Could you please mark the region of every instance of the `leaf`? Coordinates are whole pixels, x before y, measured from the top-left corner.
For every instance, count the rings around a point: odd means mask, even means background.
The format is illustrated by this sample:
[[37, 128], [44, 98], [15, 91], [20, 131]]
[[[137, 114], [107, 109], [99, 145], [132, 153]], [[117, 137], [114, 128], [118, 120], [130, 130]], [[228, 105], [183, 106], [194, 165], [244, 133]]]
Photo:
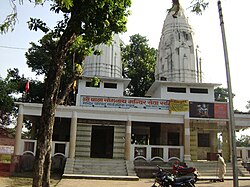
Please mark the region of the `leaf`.
[[28, 27], [30, 30], [34, 30], [37, 31], [39, 29], [45, 33], [46, 33], [50, 30], [49, 27], [46, 26], [46, 22], [45, 24], [42, 20], [34, 18], [30, 18], [30, 21], [26, 22], [28, 23]]
[[9, 15], [8, 15], [4, 21], [3, 24], [0, 24], [0, 33], [3, 34], [7, 33], [9, 30], [12, 31], [14, 30], [14, 27], [16, 23], [17, 19], [17, 13], [13, 13]]

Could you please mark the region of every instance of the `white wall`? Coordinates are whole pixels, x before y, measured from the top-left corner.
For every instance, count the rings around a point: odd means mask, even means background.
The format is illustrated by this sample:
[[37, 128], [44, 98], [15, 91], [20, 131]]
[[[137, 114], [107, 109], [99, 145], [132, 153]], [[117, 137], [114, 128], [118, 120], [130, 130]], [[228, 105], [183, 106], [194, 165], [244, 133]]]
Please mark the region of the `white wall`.
[[[78, 85], [78, 90], [76, 106], [79, 106], [80, 102], [79, 103], [81, 94], [82, 95], [93, 96], [98, 96], [115, 97], [123, 97], [124, 85], [124, 83], [122, 82], [109, 81], [105, 81], [105, 80], [100, 82], [100, 87], [86, 87], [86, 82], [90, 80], [79, 80]], [[104, 82], [109, 83], [115, 83], [117, 84], [117, 88], [115, 89], [108, 88], [104, 88]]]

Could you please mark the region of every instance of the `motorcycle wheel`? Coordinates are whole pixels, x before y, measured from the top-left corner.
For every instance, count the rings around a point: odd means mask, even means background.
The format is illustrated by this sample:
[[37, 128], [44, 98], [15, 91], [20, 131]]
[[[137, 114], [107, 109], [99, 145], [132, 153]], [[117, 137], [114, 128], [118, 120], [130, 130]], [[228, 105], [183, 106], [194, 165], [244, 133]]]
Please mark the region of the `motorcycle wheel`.
[[195, 185], [191, 183], [187, 183], [186, 186], [187, 187], [195, 187]]
[[194, 176], [195, 184], [198, 180], [198, 175], [196, 174], [194, 174]]

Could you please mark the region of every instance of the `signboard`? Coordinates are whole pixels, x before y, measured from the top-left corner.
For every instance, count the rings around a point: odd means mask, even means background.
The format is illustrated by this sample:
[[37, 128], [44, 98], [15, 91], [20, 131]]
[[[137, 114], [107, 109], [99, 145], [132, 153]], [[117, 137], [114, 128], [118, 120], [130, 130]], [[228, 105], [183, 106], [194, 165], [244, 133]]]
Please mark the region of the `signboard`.
[[13, 154], [14, 152], [14, 146], [4, 146], [0, 145], [0, 154]]
[[214, 103], [214, 117], [218, 119], [228, 119], [228, 107], [227, 103]]
[[189, 115], [190, 117], [203, 118], [214, 118], [214, 103], [197, 102], [191, 102], [189, 103], [190, 111]]
[[107, 97], [89, 96], [81, 95], [80, 98], [80, 106], [95, 107], [117, 108], [122, 108], [126, 109], [131, 108], [150, 109], [156, 109], [165, 110], [169, 110], [169, 100], [160, 99], [140, 98], [134, 98], [114, 97]]
[[227, 103], [214, 103], [196, 102], [190, 102], [189, 107], [190, 105], [190, 117], [203, 118], [209, 118], [224, 119], [228, 119], [228, 108]]
[[170, 102], [170, 106], [169, 110], [171, 111], [178, 112], [188, 112], [189, 110], [189, 101], [187, 100], [175, 100], [171, 99]]

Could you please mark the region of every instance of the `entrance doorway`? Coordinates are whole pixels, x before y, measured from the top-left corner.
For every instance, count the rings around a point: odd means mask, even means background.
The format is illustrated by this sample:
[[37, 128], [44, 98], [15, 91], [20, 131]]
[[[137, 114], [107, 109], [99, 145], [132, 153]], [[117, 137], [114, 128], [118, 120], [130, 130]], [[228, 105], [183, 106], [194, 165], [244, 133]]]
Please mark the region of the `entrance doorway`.
[[92, 126], [91, 145], [91, 158], [113, 158], [113, 151], [114, 133], [114, 127], [110, 126]]

